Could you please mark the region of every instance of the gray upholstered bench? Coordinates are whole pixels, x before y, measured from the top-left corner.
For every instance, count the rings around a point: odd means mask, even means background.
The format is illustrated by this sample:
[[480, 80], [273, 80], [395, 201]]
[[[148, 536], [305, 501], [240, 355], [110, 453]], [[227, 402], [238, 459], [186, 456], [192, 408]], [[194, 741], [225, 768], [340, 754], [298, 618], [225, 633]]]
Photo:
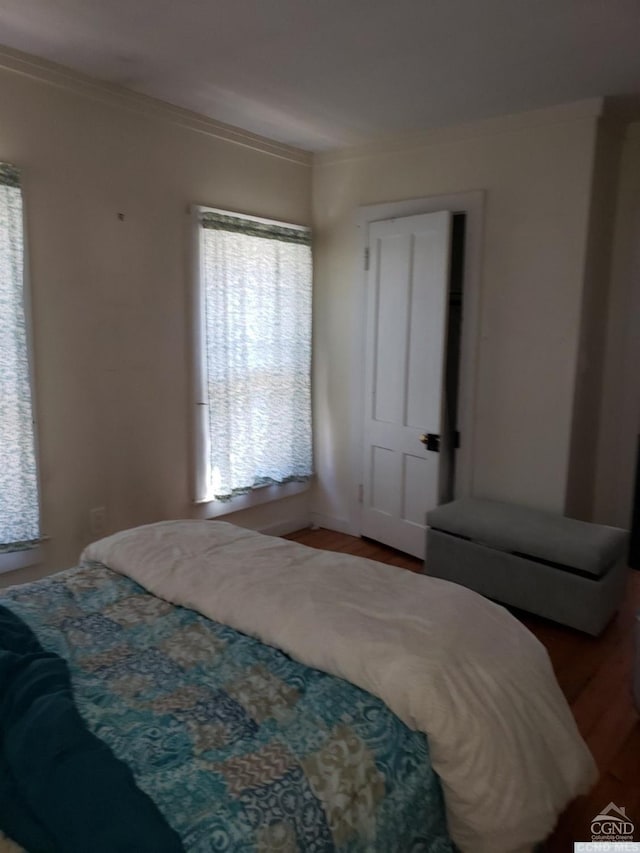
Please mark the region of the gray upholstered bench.
[[425, 568], [427, 574], [459, 583], [500, 602], [534, 613], [594, 635], [600, 634], [618, 608], [624, 591], [626, 576], [626, 530], [587, 523], [549, 513], [493, 501], [468, 498], [441, 505], [427, 514], [427, 544]]

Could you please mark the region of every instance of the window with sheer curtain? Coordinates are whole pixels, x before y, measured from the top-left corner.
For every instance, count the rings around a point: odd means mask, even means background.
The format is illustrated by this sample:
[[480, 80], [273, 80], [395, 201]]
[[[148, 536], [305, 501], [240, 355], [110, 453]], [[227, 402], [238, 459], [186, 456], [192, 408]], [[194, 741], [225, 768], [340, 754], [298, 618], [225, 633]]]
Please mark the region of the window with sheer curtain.
[[25, 303], [23, 217], [19, 172], [12, 166], [0, 163], [0, 556], [27, 548], [35, 544], [40, 536], [39, 505]]
[[199, 323], [197, 344], [200, 352], [198, 378], [197, 501], [226, 501], [266, 485], [275, 485], [308, 480], [312, 472], [311, 411], [310, 392], [312, 262], [310, 231], [304, 227], [198, 208], [199, 253]]

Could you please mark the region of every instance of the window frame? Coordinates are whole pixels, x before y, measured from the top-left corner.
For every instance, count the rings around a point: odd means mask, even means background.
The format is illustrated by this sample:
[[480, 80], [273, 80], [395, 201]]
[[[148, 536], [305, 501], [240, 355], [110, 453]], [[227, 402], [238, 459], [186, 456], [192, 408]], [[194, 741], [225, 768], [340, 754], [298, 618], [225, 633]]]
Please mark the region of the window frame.
[[311, 234], [311, 228], [307, 226], [202, 204], [193, 204], [190, 208], [192, 280], [191, 330], [192, 380], [192, 473], [192, 502], [209, 518], [218, 517], [284, 498], [304, 493], [310, 489], [313, 476], [307, 481], [254, 486], [248, 493], [234, 496], [227, 500], [220, 500], [211, 496], [209, 491], [210, 475], [210, 437], [208, 427], [207, 374], [205, 349], [206, 331], [204, 280], [200, 238], [201, 217], [205, 212], [235, 217], [262, 224], [280, 226]]
[[14, 571], [41, 563], [45, 557], [42, 545], [48, 538], [42, 533], [42, 487], [39, 439], [39, 427], [35, 383], [35, 366], [31, 278], [30, 271], [29, 233], [27, 226], [27, 195], [25, 191], [24, 170], [18, 165], [10, 164], [19, 172], [22, 210], [23, 264], [23, 304], [25, 319], [26, 349], [33, 429], [33, 439], [38, 495], [38, 512], [40, 523], [40, 540], [34, 545], [0, 553], [0, 574]]

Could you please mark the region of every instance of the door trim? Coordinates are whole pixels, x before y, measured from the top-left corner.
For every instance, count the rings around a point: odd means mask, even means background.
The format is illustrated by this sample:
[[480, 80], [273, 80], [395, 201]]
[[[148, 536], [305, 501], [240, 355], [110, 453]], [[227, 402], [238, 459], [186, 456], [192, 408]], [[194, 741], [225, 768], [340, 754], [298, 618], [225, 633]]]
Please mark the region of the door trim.
[[365, 250], [368, 246], [368, 233], [370, 222], [440, 211], [466, 214], [465, 243], [465, 265], [463, 279], [463, 317], [461, 337], [458, 413], [458, 423], [461, 436], [461, 446], [457, 451], [454, 497], [458, 498], [473, 495], [476, 406], [475, 394], [478, 358], [481, 305], [481, 260], [484, 201], [485, 191], [470, 191], [359, 207], [356, 212], [355, 223], [358, 233], [358, 269], [356, 285], [354, 289], [355, 309], [351, 356], [351, 431], [350, 442], [352, 463], [349, 503], [349, 533], [359, 536], [361, 532], [362, 505], [360, 501], [360, 486], [363, 482], [363, 436], [365, 405], [364, 387], [367, 273], [364, 268]]

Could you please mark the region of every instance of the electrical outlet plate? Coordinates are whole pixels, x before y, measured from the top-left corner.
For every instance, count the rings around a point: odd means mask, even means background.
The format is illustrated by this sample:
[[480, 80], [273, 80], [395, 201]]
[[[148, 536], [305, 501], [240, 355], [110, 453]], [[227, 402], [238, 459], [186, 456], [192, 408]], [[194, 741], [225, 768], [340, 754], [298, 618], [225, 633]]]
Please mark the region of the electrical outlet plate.
[[91, 535], [96, 538], [102, 537], [106, 534], [107, 524], [107, 515], [105, 507], [97, 507], [90, 510], [89, 515], [90, 527]]

